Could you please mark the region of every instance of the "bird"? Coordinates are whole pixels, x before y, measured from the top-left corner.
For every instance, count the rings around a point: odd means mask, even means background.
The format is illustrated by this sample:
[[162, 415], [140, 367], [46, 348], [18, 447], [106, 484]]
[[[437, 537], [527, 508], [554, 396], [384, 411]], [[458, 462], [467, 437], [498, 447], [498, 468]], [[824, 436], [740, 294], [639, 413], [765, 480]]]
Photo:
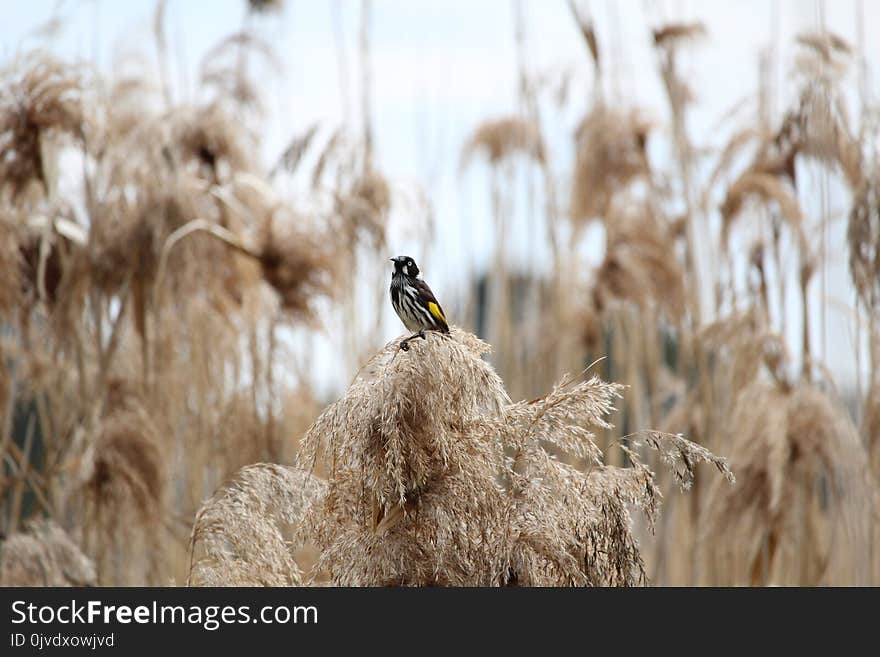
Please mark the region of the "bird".
[[449, 334], [449, 326], [442, 308], [427, 283], [419, 277], [420, 271], [413, 258], [406, 256], [398, 256], [390, 259], [394, 264], [390, 288], [392, 306], [406, 328], [415, 333], [401, 342], [400, 348], [406, 352], [409, 348], [409, 341], [417, 337], [426, 339], [425, 331], [430, 330]]

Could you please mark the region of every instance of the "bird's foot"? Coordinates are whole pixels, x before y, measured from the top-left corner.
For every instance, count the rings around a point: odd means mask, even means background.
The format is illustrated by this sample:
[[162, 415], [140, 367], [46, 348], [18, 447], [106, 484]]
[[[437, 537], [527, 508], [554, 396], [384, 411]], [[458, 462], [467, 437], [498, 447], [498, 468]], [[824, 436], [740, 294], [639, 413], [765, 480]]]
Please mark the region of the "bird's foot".
[[414, 339], [418, 338], [427, 339], [425, 333], [425, 329], [421, 329], [416, 333], [411, 335], [400, 343], [399, 348], [404, 351], [409, 351], [409, 342]]

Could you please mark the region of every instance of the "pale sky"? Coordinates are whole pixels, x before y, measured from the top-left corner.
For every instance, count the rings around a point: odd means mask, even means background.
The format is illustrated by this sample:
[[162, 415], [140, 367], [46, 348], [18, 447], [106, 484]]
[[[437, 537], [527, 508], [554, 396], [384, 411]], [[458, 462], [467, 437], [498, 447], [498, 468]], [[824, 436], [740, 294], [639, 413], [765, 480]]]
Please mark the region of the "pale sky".
[[[433, 201], [438, 230], [432, 246], [408, 219], [404, 202], [392, 216], [389, 256], [404, 252], [424, 260], [423, 270], [449, 313], [464, 295], [467, 273], [484, 269], [494, 242], [485, 167], [477, 163], [463, 174], [459, 171], [460, 149], [472, 130], [485, 119], [516, 113], [519, 108], [513, 12], [510, 0], [374, 0], [372, 23], [372, 101], [376, 154], [379, 166], [402, 196], [419, 185]], [[638, 105], [662, 125], [668, 114], [649, 30], [667, 21], [703, 21], [709, 37], [685, 52], [680, 63], [697, 95], [690, 123], [694, 143], [718, 148], [735, 125], [718, 123], [739, 100], [756, 96], [759, 51], [776, 47], [779, 108], [793, 96], [789, 80], [795, 35], [824, 23], [852, 43], [857, 43], [860, 6], [866, 33], [866, 57], [873, 72], [880, 69], [880, 49], [874, 37], [880, 22], [880, 1], [858, 0], [819, 3], [813, 0], [607, 1], [582, 3], [594, 16], [608, 72], [605, 92], [620, 105]], [[259, 18], [259, 27], [273, 45], [284, 68], [281, 74], [266, 79], [265, 98], [269, 114], [263, 139], [267, 167], [292, 138], [317, 121], [329, 133], [347, 117], [357, 121], [360, 100], [358, 49], [360, 2], [287, 0], [281, 13]], [[0, 61], [35, 47], [48, 48], [66, 58], [89, 60], [108, 71], [120, 53], [138, 52], [155, 63], [154, 1], [83, 0], [79, 1], [30, 0], [4, 3]], [[584, 43], [563, 0], [526, 0], [528, 68], [538, 74], [575, 70], [568, 110], [548, 117], [556, 122], [547, 135], [552, 163], [560, 176], [568, 174], [573, 157], [572, 135], [593, 83]], [[186, 99], [203, 55], [223, 37], [243, 26], [244, 0], [169, 0], [166, 17], [177, 96]], [[824, 339], [825, 356], [838, 380], [851, 380], [854, 370], [851, 317], [829, 310]], [[521, 206], [512, 220], [511, 254], [514, 261], [539, 270], [546, 267], [547, 246], [532, 238], [544, 230], [529, 223]], [[825, 285], [827, 295], [852, 306], [842, 222], [832, 231], [831, 266]], [[317, 344], [318, 353], [327, 356], [326, 386], [351, 375], [326, 344]], [[586, 262], [597, 262], [602, 252], [601, 234], [590, 234], [583, 249]], [[382, 341], [402, 332], [389, 304], [385, 305]], [[57, 11], [64, 20], [61, 31], [48, 38], [34, 33]], [[831, 205], [845, 214], [849, 198], [832, 184]], [[663, 137], [651, 141], [652, 162], [669, 157]], [[823, 342], [817, 318], [814, 343], [822, 354]], [[878, 96], [877, 78], [871, 75], [869, 92], [875, 101]], [[347, 75], [347, 103], [341, 92], [340, 70]], [[344, 64], [340, 69], [337, 27], [341, 33]], [[793, 319], [788, 330], [795, 337], [800, 329]], [[820, 284], [811, 289], [818, 302]]]

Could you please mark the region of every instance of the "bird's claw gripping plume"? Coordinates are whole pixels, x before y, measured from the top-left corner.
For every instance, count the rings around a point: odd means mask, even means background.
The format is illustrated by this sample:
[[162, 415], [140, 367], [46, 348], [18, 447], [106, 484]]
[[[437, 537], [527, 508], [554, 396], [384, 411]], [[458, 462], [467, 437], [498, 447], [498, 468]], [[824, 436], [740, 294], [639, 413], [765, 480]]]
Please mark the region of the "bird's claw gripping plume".
[[418, 338], [427, 339], [425, 333], [425, 329], [420, 329], [418, 332], [401, 341], [399, 348], [404, 351], [409, 351], [409, 342], [414, 339]]

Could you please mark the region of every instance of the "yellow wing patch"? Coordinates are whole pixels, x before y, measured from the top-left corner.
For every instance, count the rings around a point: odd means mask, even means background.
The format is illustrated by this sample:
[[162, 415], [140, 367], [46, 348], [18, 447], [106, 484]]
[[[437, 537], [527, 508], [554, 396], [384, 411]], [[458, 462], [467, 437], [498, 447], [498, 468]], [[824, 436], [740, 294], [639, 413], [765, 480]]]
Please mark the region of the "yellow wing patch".
[[445, 317], [437, 304], [433, 302], [428, 302], [428, 308], [431, 314], [437, 319], [443, 322], [443, 323], [447, 323]]

